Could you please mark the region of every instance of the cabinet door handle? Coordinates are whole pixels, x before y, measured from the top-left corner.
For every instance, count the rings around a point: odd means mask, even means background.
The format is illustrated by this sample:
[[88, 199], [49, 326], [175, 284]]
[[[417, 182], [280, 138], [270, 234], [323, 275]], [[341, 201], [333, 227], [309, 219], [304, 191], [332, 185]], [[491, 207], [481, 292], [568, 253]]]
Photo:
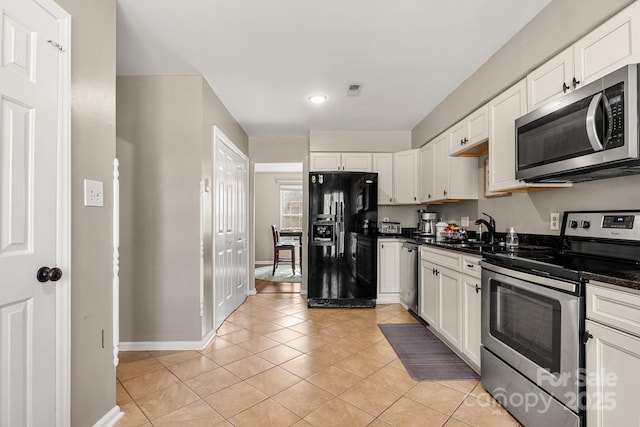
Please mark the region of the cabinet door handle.
[[384, 244], [381, 244], [381, 248], [384, 249]]
[[443, 194], [446, 198], [447, 194], [447, 191], [445, 190], [444, 189]]
[[476, 293], [480, 293], [479, 292], [481, 289], [476, 283], [475, 288]]
[[573, 76], [572, 83], [574, 90], [581, 82], [574, 77]]
[[431, 194], [428, 194], [428, 195], [429, 200], [432, 196]]
[[474, 265], [472, 264], [467, 264], [467, 267], [470, 268], [474, 268]]
[[418, 200], [417, 199], [414, 195], [414, 201]]
[[563, 83], [563, 87], [562, 85], [563, 91], [563, 93], [565, 93], [570, 89], [570, 85], [569, 87], [564, 81]]
[[590, 331], [586, 330], [583, 334], [582, 339], [582, 343], [585, 344], [587, 343], [589, 339], [593, 338], [593, 335], [588, 332]]

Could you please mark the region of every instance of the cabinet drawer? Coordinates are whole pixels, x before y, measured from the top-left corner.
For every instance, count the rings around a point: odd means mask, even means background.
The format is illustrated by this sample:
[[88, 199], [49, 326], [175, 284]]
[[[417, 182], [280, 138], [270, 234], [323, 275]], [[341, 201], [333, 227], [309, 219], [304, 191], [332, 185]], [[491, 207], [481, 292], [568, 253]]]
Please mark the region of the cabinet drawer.
[[586, 317], [599, 322], [636, 335], [640, 336], [640, 295], [634, 293], [617, 290], [606, 287], [602, 287], [591, 284], [587, 284], [586, 295]]
[[423, 245], [421, 248], [421, 258], [424, 260], [429, 261], [442, 266], [448, 267], [457, 271], [460, 271], [461, 257], [458, 253], [451, 252], [446, 250], [432, 249]]
[[481, 276], [481, 268], [479, 264], [481, 258], [473, 256], [463, 255], [462, 258], [462, 274], [466, 274], [479, 279]]

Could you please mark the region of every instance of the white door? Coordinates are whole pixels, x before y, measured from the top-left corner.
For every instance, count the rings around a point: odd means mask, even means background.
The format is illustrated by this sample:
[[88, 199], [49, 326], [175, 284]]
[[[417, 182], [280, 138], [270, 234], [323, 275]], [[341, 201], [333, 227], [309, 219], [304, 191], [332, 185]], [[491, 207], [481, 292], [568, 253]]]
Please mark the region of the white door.
[[234, 148], [233, 143], [215, 128], [214, 135], [215, 196], [214, 201], [214, 258], [213, 262], [214, 274], [214, 329], [218, 328], [222, 323], [245, 299], [247, 292], [248, 270], [247, 259], [247, 159], [239, 154]]
[[36, 280], [36, 272], [43, 266], [56, 267], [58, 108], [58, 77], [59, 49], [50, 42], [58, 40], [58, 21], [32, 1], [22, 0], [0, 0], [0, 7], [3, 13], [1, 18], [0, 117], [0, 270], [2, 277], [0, 284], [0, 426], [29, 426], [52, 425], [56, 417], [56, 282], [49, 281], [42, 283]]
[[236, 193], [235, 202], [235, 215], [236, 220], [235, 237], [233, 244], [236, 257], [236, 269], [237, 273], [234, 284], [235, 285], [234, 294], [235, 299], [233, 309], [234, 309], [244, 302], [247, 294], [248, 276], [247, 235], [248, 224], [247, 193], [248, 172], [246, 162], [240, 158], [236, 158], [234, 163], [235, 173], [235, 189]]

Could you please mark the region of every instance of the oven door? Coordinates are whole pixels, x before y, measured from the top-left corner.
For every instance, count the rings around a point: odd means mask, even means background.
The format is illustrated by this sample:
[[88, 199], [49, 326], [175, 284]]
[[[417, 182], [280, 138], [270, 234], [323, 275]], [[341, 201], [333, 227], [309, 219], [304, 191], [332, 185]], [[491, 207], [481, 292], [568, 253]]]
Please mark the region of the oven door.
[[579, 412], [581, 354], [580, 347], [580, 337], [582, 313], [577, 284], [547, 278], [508, 269], [482, 262], [482, 292], [481, 337], [483, 346], [514, 369], [574, 411]]

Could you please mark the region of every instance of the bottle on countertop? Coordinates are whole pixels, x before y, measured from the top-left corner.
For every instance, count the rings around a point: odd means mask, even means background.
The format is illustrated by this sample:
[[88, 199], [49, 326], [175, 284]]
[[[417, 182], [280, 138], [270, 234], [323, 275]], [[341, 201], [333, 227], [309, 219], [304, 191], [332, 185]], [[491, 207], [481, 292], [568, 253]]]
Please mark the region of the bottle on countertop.
[[476, 234], [476, 240], [480, 242], [482, 242], [483, 232], [483, 226], [482, 224], [478, 224], [478, 226]]
[[507, 249], [514, 250], [518, 247], [519, 243], [519, 238], [517, 234], [515, 232], [514, 227], [510, 227], [510, 228], [506, 236], [505, 243]]

